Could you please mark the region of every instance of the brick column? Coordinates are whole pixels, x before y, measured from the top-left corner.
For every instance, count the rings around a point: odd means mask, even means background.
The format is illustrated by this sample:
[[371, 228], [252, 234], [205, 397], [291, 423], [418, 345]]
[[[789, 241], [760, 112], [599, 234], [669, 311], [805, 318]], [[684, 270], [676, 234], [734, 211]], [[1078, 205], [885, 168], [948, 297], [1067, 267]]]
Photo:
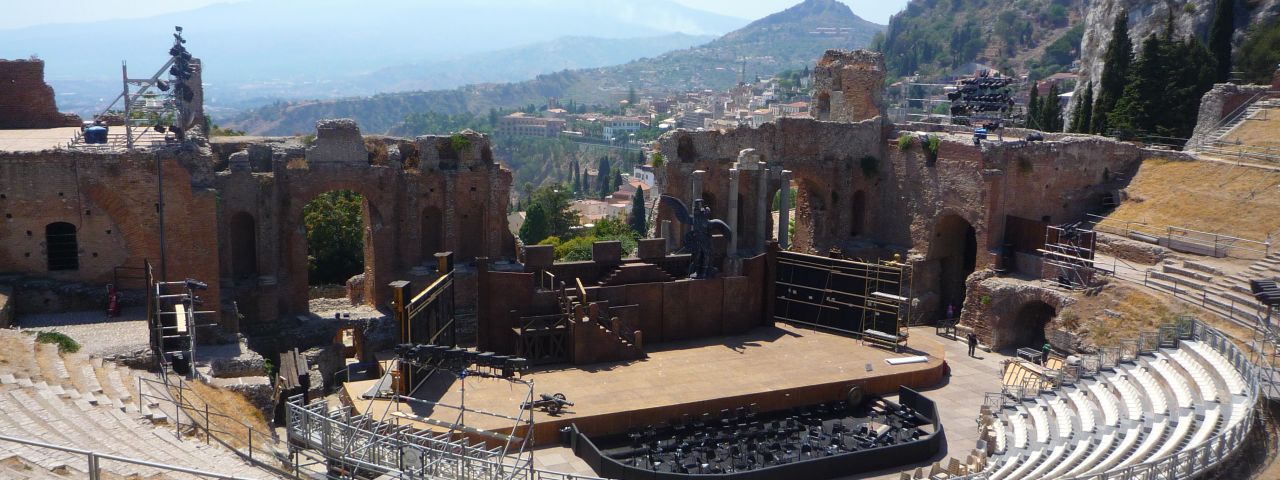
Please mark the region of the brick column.
[[759, 251], [764, 251], [767, 247], [769, 239], [769, 232], [767, 226], [767, 220], [770, 213], [770, 199], [768, 195], [768, 170], [764, 161], [757, 162], [758, 172], [757, 192], [756, 239], [755, 248]]
[[789, 185], [791, 174], [791, 170], [782, 170], [780, 175], [781, 187], [779, 198], [779, 210], [778, 237], [780, 247], [785, 250], [789, 247], [789, 240], [788, 236], [790, 202], [789, 193]]
[[726, 256], [732, 258], [737, 256], [738, 227], [737, 223], [738, 213], [738, 185], [739, 171], [737, 167], [729, 168], [728, 213], [727, 222], [731, 230], [726, 250]]

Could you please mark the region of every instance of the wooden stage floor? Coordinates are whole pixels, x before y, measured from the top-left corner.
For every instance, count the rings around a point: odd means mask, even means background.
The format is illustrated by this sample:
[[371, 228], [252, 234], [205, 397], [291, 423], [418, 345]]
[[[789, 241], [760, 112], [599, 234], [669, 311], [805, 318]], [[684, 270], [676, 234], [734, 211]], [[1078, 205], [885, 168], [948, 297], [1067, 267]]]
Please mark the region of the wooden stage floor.
[[[564, 393], [574, 405], [555, 417], [537, 410], [534, 444], [555, 443], [557, 429], [572, 423], [588, 434], [600, 435], [623, 432], [630, 428], [670, 421], [686, 414], [694, 416], [756, 403], [759, 410], [768, 411], [844, 398], [850, 386], [858, 383], [869, 393], [896, 393], [899, 385], [921, 389], [941, 382], [943, 375], [943, 345], [929, 335], [914, 335], [909, 342], [910, 350], [898, 353], [863, 345], [858, 339], [781, 324], [775, 327], [761, 327], [745, 334], [710, 339], [665, 343], [646, 348], [648, 358], [634, 361], [535, 369], [523, 378], [535, 384], [534, 394]], [[347, 382], [344, 394], [357, 412], [430, 430], [442, 429], [392, 414], [397, 411], [449, 422], [456, 421], [457, 411], [415, 403], [397, 403], [387, 400], [369, 400], [360, 398], [376, 381]], [[466, 408], [516, 416], [529, 389], [503, 380], [467, 376], [465, 388]], [[416, 396], [458, 406], [462, 395], [461, 382], [452, 376], [436, 374]], [[494, 417], [469, 414], [465, 424], [483, 431], [509, 431], [514, 422]], [[886, 358], [927, 355], [927, 362], [889, 366]]]

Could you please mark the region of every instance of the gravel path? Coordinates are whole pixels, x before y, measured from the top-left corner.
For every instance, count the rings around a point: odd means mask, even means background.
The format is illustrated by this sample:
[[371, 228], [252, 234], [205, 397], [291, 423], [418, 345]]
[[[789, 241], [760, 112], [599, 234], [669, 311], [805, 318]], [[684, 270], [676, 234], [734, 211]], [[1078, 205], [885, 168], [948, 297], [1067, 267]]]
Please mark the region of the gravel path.
[[145, 316], [145, 307], [132, 307], [123, 309], [121, 317], [107, 318], [101, 310], [19, 315], [16, 320], [16, 325], [23, 329], [48, 330], [62, 332], [81, 343], [81, 352], [96, 356], [107, 356], [130, 353], [148, 348], [149, 338]]

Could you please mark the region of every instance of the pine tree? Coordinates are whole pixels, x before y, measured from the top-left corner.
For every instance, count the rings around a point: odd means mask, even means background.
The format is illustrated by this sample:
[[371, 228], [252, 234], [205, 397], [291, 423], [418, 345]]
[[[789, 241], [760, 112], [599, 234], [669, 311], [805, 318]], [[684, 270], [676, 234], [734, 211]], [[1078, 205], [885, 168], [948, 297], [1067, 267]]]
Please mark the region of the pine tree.
[[1028, 103], [1028, 107], [1026, 127], [1033, 129], [1040, 129], [1040, 112], [1039, 114], [1040, 102], [1038, 96], [1038, 82], [1033, 80], [1031, 84]]
[[1103, 60], [1104, 66], [1096, 102], [1091, 113], [1089, 132], [1101, 134], [1105, 133], [1109, 126], [1108, 117], [1123, 94], [1129, 75], [1129, 71], [1133, 56], [1133, 46], [1128, 32], [1127, 9], [1122, 9], [1117, 16], [1113, 25], [1112, 37]]
[[524, 222], [521, 226], [519, 233], [521, 239], [525, 245], [534, 245], [546, 238], [549, 234], [549, 225], [547, 216], [542, 206], [535, 203], [528, 208]]
[[1093, 87], [1092, 82], [1088, 82], [1085, 88], [1081, 99], [1077, 104], [1072, 116], [1069, 131], [1073, 133], [1087, 133], [1093, 105]]
[[599, 198], [605, 198], [611, 191], [609, 187], [611, 182], [610, 173], [612, 170], [609, 159], [607, 156], [601, 158], [598, 165], [597, 184], [597, 189], [599, 194]]
[[1059, 89], [1057, 84], [1052, 84], [1047, 96], [1042, 99], [1042, 104], [1040, 108], [1040, 112], [1042, 117], [1040, 121], [1041, 129], [1048, 132], [1060, 132], [1062, 128], [1061, 109], [1058, 98], [1059, 94]]
[[632, 229], [641, 237], [645, 237], [648, 231], [645, 206], [644, 192], [642, 186], [638, 186], [634, 195], [628, 222]]
[[1209, 44], [1208, 48], [1217, 63], [1215, 74], [1215, 81], [1221, 83], [1225, 82], [1229, 79], [1232, 65], [1232, 46], [1231, 42], [1234, 28], [1234, 0], [1218, 0], [1216, 6], [1209, 33]]
[[1129, 81], [1108, 119], [1108, 126], [1127, 132], [1140, 132], [1155, 133], [1156, 121], [1160, 117], [1168, 99], [1165, 98], [1166, 88], [1174, 79], [1168, 77], [1164, 62], [1165, 46], [1163, 41], [1153, 33], [1143, 41], [1142, 50], [1138, 58], [1134, 61]]

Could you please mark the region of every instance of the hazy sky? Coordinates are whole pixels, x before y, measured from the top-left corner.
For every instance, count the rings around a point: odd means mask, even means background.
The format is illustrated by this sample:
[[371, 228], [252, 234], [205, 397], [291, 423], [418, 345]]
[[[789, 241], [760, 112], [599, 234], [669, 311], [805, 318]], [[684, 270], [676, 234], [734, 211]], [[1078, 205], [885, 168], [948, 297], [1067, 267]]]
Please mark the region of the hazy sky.
[[[55, 0], [41, 1], [19, 0], [0, 0], [0, 29], [5, 29], [52, 23], [69, 23], [124, 18], [133, 18], [193, 9], [215, 3], [228, 3], [237, 0], [191, 0], [169, 1], [107, 0]], [[799, 2], [799, 0], [673, 0], [688, 6], [727, 15], [748, 19], [756, 19], [784, 9]], [[909, 0], [840, 0], [850, 6], [855, 13], [868, 20], [882, 24], [887, 23], [890, 15], [902, 9]]]

